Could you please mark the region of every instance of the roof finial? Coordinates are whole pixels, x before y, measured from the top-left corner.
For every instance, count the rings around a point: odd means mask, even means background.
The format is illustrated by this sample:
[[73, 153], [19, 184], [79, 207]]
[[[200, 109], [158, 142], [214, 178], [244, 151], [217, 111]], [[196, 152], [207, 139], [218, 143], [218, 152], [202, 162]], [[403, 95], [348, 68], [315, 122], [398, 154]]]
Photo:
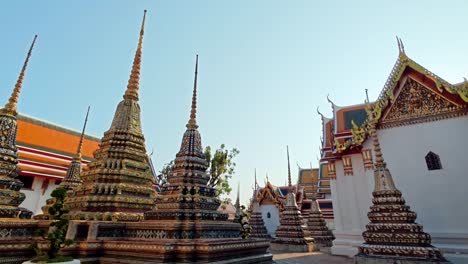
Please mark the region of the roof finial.
[[289, 148], [287, 145], [287, 152], [288, 168], [288, 185], [291, 189], [292, 184], [291, 183], [291, 174], [290, 165], [289, 152]]
[[401, 55], [405, 55], [405, 51], [403, 42], [402, 42], [401, 38], [400, 38], [397, 36], [396, 35], [399, 51], [399, 52]]
[[187, 128], [192, 129], [197, 129], [198, 127], [197, 123], [196, 122], [196, 118], [197, 98], [197, 85], [198, 65], [198, 55], [197, 53], [196, 58], [195, 72], [194, 83], [193, 92], [191, 109], [190, 118], [187, 125]]
[[90, 106], [88, 106], [87, 112], [81, 134], [79, 144], [77, 149], [77, 153], [75, 157], [77, 159], [81, 160], [82, 156], [81, 152], [82, 150], [83, 143], [85, 132], [86, 127], [88, 119], [89, 112], [90, 110]]
[[258, 185], [257, 180], [256, 169], [256, 167], [254, 171], [255, 183], [255, 191], [257, 189]]
[[8, 102], [2, 110], [2, 112], [10, 114], [16, 116], [17, 114], [17, 106], [18, 100], [22, 86], [27, 67], [30, 58], [32, 53], [33, 48], [35, 44], [37, 37], [37, 35], [35, 35], [33, 41], [31, 45], [19, 76], [16, 83], [13, 91], [10, 97]]
[[141, 60], [142, 54], [142, 50], [144, 31], [146, 15], [147, 10], [144, 10], [144, 14], [141, 27], [139, 39], [137, 49], [135, 55], [131, 72], [130, 77], [128, 81], [127, 89], [124, 95], [124, 99], [129, 99], [138, 100], [138, 95], [140, 76]]
[[367, 87], [365, 90], [366, 98], [366, 102], [369, 103], [368, 91]]
[[327, 100], [330, 104], [331, 102], [332, 107], [333, 111], [336, 106], [331, 100], [329, 97], [329, 94], [327, 94]]
[[373, 107], [371, 106], [369, 102], [367, 102], [366, 105], [366, 109], [368, 116], [370, 132], [370, 135], [372, 139], [374, 148], [375, 156], [375, 167], [378, 168], [382, 168], [386, 167], [381, 150], [380, 143], [377, 135], [376, 126], [377, 120], [374, 119]]

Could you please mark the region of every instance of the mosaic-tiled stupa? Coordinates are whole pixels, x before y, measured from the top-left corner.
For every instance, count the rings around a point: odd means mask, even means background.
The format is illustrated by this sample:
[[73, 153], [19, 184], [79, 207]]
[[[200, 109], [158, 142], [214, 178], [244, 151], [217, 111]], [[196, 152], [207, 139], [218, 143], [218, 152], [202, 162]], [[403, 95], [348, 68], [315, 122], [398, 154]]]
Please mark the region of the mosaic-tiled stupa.
[[37, 36], [35, 36], [30, 48], [14, 89], [8, 102], [0, 111], [0, 128], [1, 132], [0, 139], [0, 263], [19, 263], [30, 258], [34, 252], [28, 248], [34, 240], [34, 233], [37, 228], [38, 221], [31, 220], [32, 212], [18, 206], [25, 200], [25, 195], [19, 191], [24, 184], [19, 180], [15, 178], [19, 175], [17, 147], [16, 143], [17, 127], [17, 104], [28, 64]]
[[314, 240], [315, 242], [321, 249], [325, 247], [331, 247], [334, 236], [331, 230], [329, 230], [325, 221], [322, 214], [320, 207], [316, 198], [317, 186], [316, 182], [313, 187], [312, 195], [311, 200], [311, 208], [307, 216], [306, 221], [307, 228], [306, 229]]
[[[80, 174], [82, 170], [82, 154], [81, 154], [84, 136], [86, 126], [89, 113], [89, 106], [88, 109], [82, 131], [78, 145], [76, 153], [68, 167], [66, 174], [63, 180], [58, 186], [65, 189], [71, 194], [74, 189], [82, 183], [81, 179]], [[43, 214], [36, 215], [32, 218], [39, 220], [49, 220], [49, 209], [56, 203], [56, 199], [52, 197], [46, 200], [46, 204], [41, 207]]]
[[118, 105], [110, 129], [104, 133], [100, 146], [94, 153], [94, 160], [88, 164], [88, 170], [81, 173], [82, 184], [76, 187], [66, 200], [66, 205], [70, 211], [69, 215], [70, 219], [108, 220], [127, 221], [137, 221], [141, 219], [144, 212], [152, 209], [156, 193], [153, 187], [155, 181], [151, 171], [145, 147], [145, 141], [141, 126], [139, 99], [139, 83], [146, 10], [140, 33], [139, 40], [128, 84], [122, 101]]
[[257, 197], [257, 190], [258, 188], [256, 176], [255, 174], [255, 183], [254, 192], [252, 200], [252, 210], [250, 214], [250, 216], [249, 223], [251, 227], [251, 231], [250, 236], [252, 238], [260, 238], [269, 239], [271, 238], [267, 230], [264, 222], [262, 216], [259, 203]]
[[280, 224], [276, 231], [276, 238], [271, 243], [270, 248], [274, 251], [301, 252], [306, 252], [315, 251], [316, 247], [314, 240], [306, 229], [302, 216], [296, 202], [291, 181], [291, 176], [289, 156], [289, 149], [287, 149], [288, 169], [288, 183], [289, 189], [287, 194], [284, 208], [280, 215]]
[[409, 209], [411, 208], [406, 204], [401, 192], [395, 186], [392, 176], [385, 163], [381, 151], [381, 149], [376, 130], [376, 119], [374, 118], [378, 111], [373, 111], [368, 105], [367, 109], [370, 132], [374, 147], [375, 157], [374, 179], [375, 183], [374, 187], [372, 203], [368, 216], [370, 223], [366, 226], [366, 230], [363, 234], [365, 243], [359, 247], [359, 252], [355, 257], [356, 263], [382, 263], [389, 264], [398, 263], [402, 264], [430, 262], [431, 263], [447, 263], [440, 250], [431, 245], [431, 236], [423, 231], [423, 226], [415, 222], [417, 214]]

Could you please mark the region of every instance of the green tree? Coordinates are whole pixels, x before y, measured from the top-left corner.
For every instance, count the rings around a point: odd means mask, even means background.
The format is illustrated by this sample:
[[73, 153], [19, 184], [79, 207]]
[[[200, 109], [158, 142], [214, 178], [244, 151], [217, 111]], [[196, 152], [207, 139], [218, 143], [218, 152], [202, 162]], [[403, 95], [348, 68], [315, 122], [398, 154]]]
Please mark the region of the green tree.
[[[227, 195], [233, 190], [230, 186], [229, 181], [232, 177], [235, 172], [236, 162], [235, 164], [234, 159], [240, 152], [235, 148], [228, 150], [223, 143], [220, 147], [213, 152], [210, 146], [206, 147], [204, 152], [208, 165], [207, 173], [208, 173], [210, 177], [208, 185], [217, 189], [217, 196]], [[157, 176], [159, 185], [164, 186], [167, 182], [167, 177], [171, 174], [174, 163], [174, 159], [172, 161], [164, 165]], [[228, 199], [225, 200], [228, 202]]]
[[63, 188], [57, 188], [51, 193], [51, 197], [55, 198], [55, 203], [48, 210], [49, 214], [53, 220], [50, 225], [50, 233], [43, 229], [40, 229], [36, 232], [49, 242], [49, 247], [45, 255], [38, 247], [36, 243], [32, 247], [36, 252], [38, 256], [33, 260], [37, 261], [41, 261], [54, 262], [54, 260], [66, 261], [67, 260], [72, 260], [72, 257], [64, 257], [58, 255], [60, 249], [73, 243], [73, 241], [69, 239], [66, 239], [66, 235], [68, 227], [69, 221], [67, 218], [63, 217], [64, 214], [68, 213], [68, 210], [64, 208], [64, 202], [66, 195], [67, 190]]

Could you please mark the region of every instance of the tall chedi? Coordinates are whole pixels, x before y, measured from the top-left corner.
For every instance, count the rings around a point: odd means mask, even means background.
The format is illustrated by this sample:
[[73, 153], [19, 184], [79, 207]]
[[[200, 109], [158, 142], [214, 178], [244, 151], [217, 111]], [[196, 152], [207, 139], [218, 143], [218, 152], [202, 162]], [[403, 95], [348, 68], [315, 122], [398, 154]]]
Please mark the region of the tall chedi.
[[377, 122], [376, 113], [370, 106], [368, 100], [366, 110], [368, 114], [369, 128], [370, 136], [373, 142], [375, 158], [374, 179], [375, 183], [374, 187], [372, 203], [368, 216], [370, 223], [366, 226], [366, 230], [363, 234], [365, 243], [359, 247], [359, 252], [355, 257], [356, 263], [380, 263], [391, 264], [395, 263], [404, 264], [429, 262], [434, 263], [447, 263], [439, 249], [431, 246], [431, 238], [429, 234], [423, 232], [423, 226], [415, 222], [417, 214], [409, 209], [411, 208], [406, 204], [401, 192], [396, 188], [391, 174], [384, 161], [376, 129]]
[[313, 187], [311, 199], [311, 208], [306, 220], [307, 229], [310, 233], [311, 237], [314, 238], [315, 242], [321, 249], [327, 247], [331, 247], [334, 239], [333, 233], [328, 228], [324, 219], [318, 202], [316, 196], [318, 189], [317, 183], [313, 183]]
[[99, 149], [94, 152], [94, 160], [88, 164], [89, 170], [81, 174], [82, 183], [70, 195], [66, 201], [66, 205], [70, 210], [69, 215], [71, 219], [112, 220], [123, 221], [138, 221], [142, 216], [143, 212], [150, 210], [154, 203], [155, 191], [153, 187], [154, 179], [151, 172], [145, 146], [145, 142], [141, 127], [139, 99], [139, 83], [146, 10], [145, 10], [138, 43], [128, 84], [122, 100], [117, 107], [110, 129], [104, 133]]
[[17, 124], [17, 104], [24, 79], [27, 67], [37, 36], [35, 36], [30, 48], [23, 66], [13, 91], [6, 105], [0, 111], [0, 128], [1, 130], [0, 145], [0, 218], [30, 218], [32, 213], [18, 207], [24, 201], [25, 195], [19, 191], [24, 184], [16, 178], [19, 172], [17, 148], [16, 144]]
[[19, 180], [15, 178], [19, 175], [17, 147], [16, 143], [17, 127], [17, 106], [26, 71], [37, 37], [35, 36], [28, 53], [10, 98], [6, 105], [0, 111], [0, 128], [1, 132], [0, 139], [0, 263], [18, 263], [31, 257], [33, 253], [29, 248], [34, 239], [34, 233], [37, 228], [37, 221], [31, 220], [32, 212], [18, 206], [25, 200], [25, 195], [19, 191], [24, 184]]
[[297, 204], [291, 181], [291, 176], [289, 156], [289, 148], [287, 148], [288, 174], [288, 183], [289, 189], [286, 198], [286, 203], [280, 217], [280, 224], [276, 231], [276, 238], [271, 243], [270, 248], [275, 251], [302, 252], [316, 251], [316, 246], [308, 231], [306, 231], [306, 227], [303, 223], [303, 219]]
[[270, 237], [264, 223], [261, 212], [259, 203], [257, 197], [258, 186], [257, 182], [256, 171], [255, 172], [255, 183], [253, 196], [252, 201], [252, 211], [250, 215], [249, 223], [251, 227], [250, 237], [253, 238], [267, 238], [269, 239]]

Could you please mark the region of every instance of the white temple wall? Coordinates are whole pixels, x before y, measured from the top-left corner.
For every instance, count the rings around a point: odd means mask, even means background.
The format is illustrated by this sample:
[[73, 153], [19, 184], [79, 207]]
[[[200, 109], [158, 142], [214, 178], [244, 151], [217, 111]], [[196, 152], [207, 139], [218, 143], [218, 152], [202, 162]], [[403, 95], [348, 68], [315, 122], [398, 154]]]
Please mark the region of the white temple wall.
[[[276, 233], [275, 235], [276, 230], [280, 223], [279, 220], [279, 211], [275, 205], [271, 204], [262, 204], [260, 207], [261, 212], [263, 220], [265, 224], [265, 226], [269, 235], [273, 237], [276, 237]], [[268, 212], [270, 215], [270, 217], [268, 217]]]
[[35, 178], [31, 189], [20, 189], [26, 196], [26, 198], [20, 206], [25, 208], [33, 212], [33, 215], [40, 214], [42, 213], [41, 207], [46, 204], [46, 200], [51, 197], [50, 195], [53, 190], [59, 186], [55, 184], [55, 180], [50, 178], [47, 188], [43, 194], [42, 186], [46, 178], [36, 177]]
[[[468, 179], [466, 171], [468, 143], [465, 142], [468, 134], [468, 117], [460, 117], [432, 122], [379, 130], [378, 133], [384, 158], [397, 186], [402, 192], [407, 203], [418, 215], [417, 222], [424, 225], [424, 230], [432, 236], [432, 244], [442, 249], [445, 253], [446, 257], [454, 263], [468, 263], [468, 213], [466, 189], [468, 185]], [[334, 209], [336, 230], [334, 231], [336, 239], [332, 248], [332, 254], [352, 256], [357, 252], [357, 248], [363, 240], [361, 234], [368, 222], [367, 213], [371, 204], [372, 192], [374, 188], [373, 170], [364, 170], [361, 154], [352, 154], [353, 176], [345, 176], [341, 160], [335, 163], [337, 179], [331, 181], [331, 186]], [[426, 166], [425, 157], [429, 150], [439, 155], [442, 165], [442, 170], [429, 171]], [[373, 149], [369, 139], [363, 145], [363, 149]], [[355, 215], [352, 211], [360, 213]]]

